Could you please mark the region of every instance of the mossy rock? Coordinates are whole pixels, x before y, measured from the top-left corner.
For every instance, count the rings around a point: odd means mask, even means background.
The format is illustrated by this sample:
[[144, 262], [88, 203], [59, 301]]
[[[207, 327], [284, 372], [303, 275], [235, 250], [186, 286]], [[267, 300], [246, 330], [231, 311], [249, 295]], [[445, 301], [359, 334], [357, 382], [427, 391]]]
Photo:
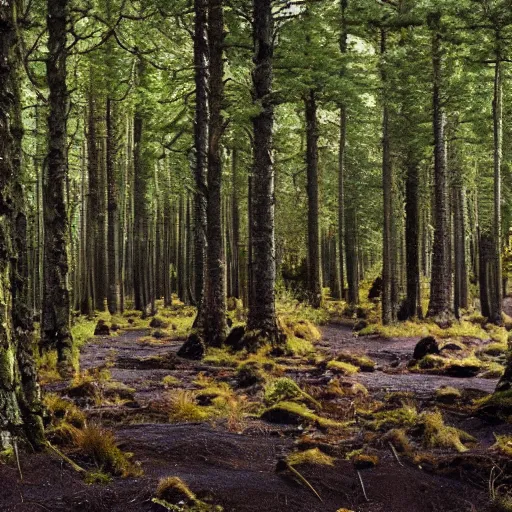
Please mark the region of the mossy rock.
[[159, 340], [163, 339], [167, 337], [166, 333], [162, 330], [161, 329], [157, 329], [152, 333], [152, 337]]
[[473, 364], [466, 364], [463, 362], [459, 363], [453, 362], [447, 365], [443, 373], [449, 376], [459, 378], [468, 378], [475, 377], [479, 373], [481, 369], [481, 365], [477, 363]]
[[364, 453], [359, 453], [354, 455], [351, 459], [354, 466], [357, 470], [361, 470], [368, 469], [372, 468], [378, 465], [379, 459], [377, 455], [370, 454]]
[[432, 336], [427, 336], [419, 341], [416, 345], [414, 350], [413, 357], [416, 360], [421, 360], [426, 356], [430, 354], [439, 354], [440, 350], [439, 349], [439, 345], [436, 339]]
[[102, 392], [105, 397], [110, 398], [119, 398], [123, 400], [127, 400], [134, 401], [135, 389], [130, 387], [125, 384], [120, 382], [113, 381], [111, 382], [106, 382], [103, 386]]
[[156, 316], [151, 319], [149, 326], [155, 329], [159, 328], [160, 329], [164, 329], [168, 327], [170, 325], [166, 321], [159, 317]]
[[250, 361], [242, 364], [238, 368], [236, 373], [237, 383], [240, 388], [245, 388], [259, 384], [263, 383], [265, 380], [265, 375], [263, 370], [258, 362], [254, 361]]
[[110, 328], [106, 321], [102, 319], [99, 319], [95, 327], [94, 334], [96, 336], [109, 336], [110, 334]]
[[195, 333], [191, 333], [177, 353], [178, 356], [186, 359], [193, 360], [200, 360], [204, 357], [206, 350], [205, 344], [199, 335]]
[[264, 411], [260, 418], [271, 423], [281, 424], [298, 425], [304, 423], [305, 419], [304, 415], [301, 411], [291, 407], [289, 403], [283, 402], [284, 403], [277, 404]]
[[453, 404], [460, 399], [461, 399], [462, 395], [461, 391], [455, 388], [447, 386], [441, 386], [436, 392], [435, 397], [437, 401], [446, 404]]
[[363, 330], [368, 327], [368, 323], [366, 320], [362, 319], [356, 322], [353, 328], [354, 333], [355, 332], [359, 332]]
[[504, 391], [497, 391], [493, 394], [483, 399], [478, 402], [477, 413], [490, 419], [505, 420], [512, 421], [512, 389]]
[[232, 349], [236, 351], [242, 350], [244, 347], [244, 338], [246, 330], [244, 326], [236, 326], [230, 331], [225, 341], [225, 345]]
[[336, 356], [336, 360], [339, 361], [349, 363], [355, 366], [358, 366], [362, 372], [371, 372], [375, 371], [376, 363], [368, 357], [363, 355], [359, 355], [347, 353], [342, 352]]

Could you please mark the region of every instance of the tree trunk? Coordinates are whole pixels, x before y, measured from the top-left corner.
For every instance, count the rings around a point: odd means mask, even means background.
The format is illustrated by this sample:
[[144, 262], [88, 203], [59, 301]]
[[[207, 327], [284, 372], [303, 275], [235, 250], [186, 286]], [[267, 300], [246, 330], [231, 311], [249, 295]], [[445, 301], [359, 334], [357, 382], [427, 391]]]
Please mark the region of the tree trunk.
[[47, 174], [44, 181], [43, 204], [44, 216], [44, 291], [41, 330], [41, 345], [44, 350], [57, 349], [59, 366], [62, 373], [68, 373], [72, 366], [72, 338], [70, 328], [70, 306], [68, 284], [68, 260], [67, 249], [68, 221], [65, 202], [65, 189], [68, 170], [67, 149], [67, 123], [68, 93], [66, 83], [67, 73], [66, 69], [67, 51], [66, 44], [68, 8], [67, 0], [48, 0], [48, 39], [47, 78], [49, 93], [49, 115], [48, 119], [49, 141], [49, 148], [47, 160]]
[[495, 263], [494, 280], [491, 286], [490, 293], [494, 296], [493, 301], [497, 309], [489, 320], [500, 325], [502, 321], [501, 317], [503, 296], [502, 283], [502, 264], [501, 260], [502, 244], [501, 224], [502, 220], [501, 211], [501, 172], [503, 148], [503, 94], [501, 62], [501, 35], [499, 29], [496, 32], [496, 47], [497, 45], [494, 84], [493, 111], [493, 123], [494, 145], [493, 157], [494, 167], [494, 211], [493, 228], [495, 255], [494, 259]]
[[252, 279], [258, 278], [257, 298], [254, 283], [251, 291], [254, 295], [249, 301], [247, 330], [257, 330], [273, 343], [278, 343], [278, 331], [275, 307], [275, 289], [276, 269], [275, 265], [274, 182], [274, 173], [272, 153], [272, 140], [274, 107], [271, 99], [273, 71], [273, 17], [271, 0], [253, 0], [253, 35], [255, 54], [253, 59], [254, 67], [252, 72], [253, 86], [253, 103], [259, 107], [259, 113], [252, 118], [253, 126], [254, 144], [250, 207], [251, 269]]
[[210, 113], [209, 136], [208, 171], [207, 232], [207, 274], [205, 302], [205, 341], [208, 346], [221, 346], [227, 334], [226, 309], [225, 258], [223, 251], [222, 220], [222, 172], [221, 149], [220, 143], [224, 129], [224, 123], [222, 112], [224, 100], [223, 65], [224, 25], [222, 0], [210, 0], [208, 15], [208, 36], [210, 48]]
[[115, 125], [117, 121], [115, 113], [114, 104], [109, 96], [106, 103], [106, 163], [107, 185], [107, 198], [108, 232], [107, 242], [108, 248], [108, 290], [107, 299], [109, 312], [113, 314], [117, 313], [120, 297], [119, 268], [119, 247], [118, 236], [119, 232], [118, 225], [118, 198], [116, 168], [115, 164], [117, 151], [116, 144], [117, 139]]
[[204, 312], [203, 303], [206, 266], [207, 202], [207, 181], [208, 159], [209, 115], [208, 90], [209, 76], [209, 54], [207, 24], [208, 0], [194, 0], [195, 17], [194, 38], [194, 55], [196, 98], [194, 131], [195, 163], [194, 176], [195, 180], [194, 213], [194, 296], [198, 312], [193, 326], [202, 329]]
[[429, 20], [432, 33], [433, 94], [434, 163], [434, 207], [435, 211], [434, 240], [432, 262], [432, 275], [428, 316], [442, 323], [449, 321], [453, 314], [451, 306], [452, 276], [450, 265], [450, 229], [448, 199], [448, 186], [445, 141], [445, 116], [441, 94], [442, 86], [442, 67], [440, 21], [441, 15], [438, 11]]
[[17, 26], [15, 2], [0, 3], [0, 370], [0, 451], [12, 445], [12, 437], [29, 441], [35, 449], [41, 447], [44, 440], [40, 394], [33, 357], [34, 341], [34, 330], [28, 302], [27, 228], [21, 174], [21, 143], [23, 132], [21, 117], [20, 88], [17, 63], [21, 62], [17, 41]]
[[311, 89], [305, 99], [306, 125], [306, 147], [307, 183], [308, 205], [308, 257], [307, 261], [308, 275], [307, 283], [309, 300], [312, 306], [316, 308], [320, 307], [322, 300], [320, 257], [319, 216], [319, 193], [318, 170], [318, 141], [317, 110], [315, 92]]
[[[393, 188], [393, 177], [390, 148], [389, 125], [389, 111], [388, 102], [386, 97], [387, 77], [386, 66], [385, 62], [381, 62], [381, 80], [384, 90], [382, 99], [383, 105], [382, 130], [382, 173], [383, 195], [383, 264], [382, 277], [383, 281], [382, 298], [382, 320], [383, 324], [388, 324], [396, 321], [396, 304], [394, 300], [396, 293], [396, 273], [392, 271], [394, 266], [393, 227], [393, 206], [392, 202]], [[385, 30], [381, 28], [381, 58], [384, 60], [387, 50], [387, 35]]]
[[406, 297], [404, 311], [404, 319], [417, 316], [421, 319], [422, 314], [420, 298], [420, 279], [419, 244], [420, 237], [419, 230], [420, 226], [419, 219], [419, 199], [418, 195], [419, 177], [419, 164], [414, 155], [409, 154], [407, 158], [406, 169], [406, 197], [405, 201], [406, 221], [405, 235], [406, 265]]

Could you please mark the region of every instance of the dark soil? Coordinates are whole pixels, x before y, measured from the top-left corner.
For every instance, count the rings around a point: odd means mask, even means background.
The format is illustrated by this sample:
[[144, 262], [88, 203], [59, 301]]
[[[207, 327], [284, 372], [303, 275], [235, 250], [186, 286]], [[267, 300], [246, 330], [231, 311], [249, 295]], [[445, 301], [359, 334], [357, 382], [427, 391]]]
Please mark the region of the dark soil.
[[[0, 511], [117, 511], [124, 512], [165, 510], [151, 502], [158, 479], [167, 476], [180, 476], [200, 498], [222, 506], [226, 512], [295, 512], [336, 511], [341, 508], [364, 512], [484, 512], [490, 510], [487, 485], [488, 473], [464, 464], [457, 465], [455, 471], [442, 472], [426, 464], [414, 464], [404, 457], [397, 459], [389, 448], [383, 446], [378, 452], [380, 463], [374, 468], [359, 471], [368, 500], [364, 496], [360, 479], [352, 463], [343, 458], [347, 451], [362, 445], [362, 430], [351, 439], [333, 434], [327, 435], [313, 428], [289, 425], [272, 425], [256, 418], [250, 419], [242, 432], [230, 431], [224, 422], [169, 424], [163, 405], [167, 391], [161, 381], [168, 374], [181, 380], [180, 387], [193, 388], [193, 381], [200, 371], [235, 385], [234, 369], [214, 367], [176, 357], [182, 341], [164, 340], [142, 343], [140, 339], [146, 332], [133, 330], [114, 337], [96, 337], [83, 349], [80, 366], [84, 371], [108, 365], [113, 379], [135, 389], [134, 400], [116, 404], [88, 405], [86, 411], [89, 421], [96, 421], [113, 429], [121, 449], [133, 453], [145, 473], [139, 478], [116, 478], [108, 485], [86, 485], [81, 476], [55, 454], [21, 454], [22, 481], [14, 462], [0, 465]], [[410, 391], [420, 403], [433, 404], [435, 390], [444, 385], [460, 388], [468, 399], [492, 393], [497, 380], [474, 378], [453, 378], [444, 376], [408, 373], [407, 365], [418, 339], [383, 340], [377, 337], [357, 337], [348, 327], [326, 326], [320, 348], [333, 356], [341, 351], [370, 356], [378, 365], [374, 373], [359, 373], [346, 381], [360, 382], [369, 389], [373, 397], [381, 398], [390, 391]], [[306, 439], [338, 456], [334, 467], [301, 465], [300, 471], [320, 495], [323, 502], [288, 472], [276, 472], [277, 461]], [[478, 449], [470, 450], [476, 465], [487, 456], [482, 449], [494, 443], [494, 433], [510, 432], [510, 425], [490, 424], [447, 405], [444, 410], [446, 422], [469, 432], [479, 440]], [[302, 382], [314, 384], [328, 380], [329, 370], [320, 375], [316, 368], [302, 364], [288, 372]], [[48, 386], [49, 390], [64, 393], [66, 383]], [[447, 468], [456, 455], [439, 454], [448, 458]]]

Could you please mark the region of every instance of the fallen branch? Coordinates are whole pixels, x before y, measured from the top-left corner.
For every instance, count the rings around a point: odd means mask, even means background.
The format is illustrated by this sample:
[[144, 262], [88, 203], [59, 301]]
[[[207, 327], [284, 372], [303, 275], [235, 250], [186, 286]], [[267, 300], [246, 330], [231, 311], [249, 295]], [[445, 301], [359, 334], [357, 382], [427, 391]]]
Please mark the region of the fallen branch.
[[393, 444], [389, 441], [388, 443], [395, 458], [399, 465], [403, 467], [403, 463], [400, 460], [397, 452]]
[[86, 470], [78, 465], [63, 453], [55, 447], [49, 442], [47, 440], [47, 446], [55, 453], [65, 461], [69, 464], [70, 464], [73, 469], [78, 472], [86, 472]]
[[313, 487], [294, 467], [287, 463], [287, 466], [289, 470], [297, 476], [302, 483], [312, 491], [319, 500], [323, 503], [323, 501], [321, 497], [318, 493]]
[[362, 478], [360, 471], [357, 471], [357, 473], [359, 480], [363, 493], [364, 496], [366, 501], [368, 502], [370, 501], [368, 497], [367, 496], [366, 492]]

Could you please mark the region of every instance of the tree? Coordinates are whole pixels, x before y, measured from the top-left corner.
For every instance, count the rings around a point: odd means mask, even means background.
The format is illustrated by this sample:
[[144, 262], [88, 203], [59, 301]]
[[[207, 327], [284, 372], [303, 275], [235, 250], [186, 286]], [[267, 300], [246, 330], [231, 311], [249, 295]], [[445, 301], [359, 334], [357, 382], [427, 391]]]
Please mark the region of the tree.
[[256, 330], [273, 343], [278, 343], [278, 331], [275, 304], [275, 282], [276, 278], [275, 255], [274, 192], [274, 175], [272, 151], [272, 140], [274, 109], [272, 94], [273, 62], [273, 23], [272, 4], [270, 0], [253, 0], [253, 15], [254, 67], [252, 72], [253, 90], [253, 102], [258, 108], [258, 113], [252, 117], [254, 145], [251, 188], [250, 213], [251, 222], [250, 227], [252, 262], [252, 274], [258, 278], [257, 294], [250, 294], [247, 325], [249, 331]]
[[429, 24], [432, 35], [432, 60], [433, 82], [432, 102], [433, 108], [434, 160], [434, 202], [435, 222], [432, 273], [435, 278], [431, 280], [430, 302], [427, 315], [443, 323], [448, 322], [453, 313], [451, 306], [452, 280], [452, 273], [450, 265], [450, 231], [448, 197], [448, 183], [446, 159], [445, 134], [446, 117], [443, 104], [442, 89], [443, 83], [442, 79], [443, 73], [441, 22], [442, 15], [440, 11], [435, 11], [429, 15]]
[[0, 449], [6, 449], [18, 438], [30, 442], [34, 448], [40, 448], [44, 441], [40, 395], [33, 356], [34, 342], [34, 330], [28, 305], [26, 219], [24, 201], [21, 183], [21, 138], [23, 134], [21, 119], [20, 85], [16, 63], [20, 62], [17, 35], [16, 4], [14, 0], [0, 4], [0, 95], [0, 305], [0, 425]]
[[63, 374], [69, 373], [72, 368], [72, 338], [70, 328], [70, 302], [68, 284], [68, 219], [65, 200], [68, 168], [67, 151], [67, 129], [68, 95], [66, 82], [67, 72], [67, 51], [66, 42], [68, 11], [68, 0], [48, 0], [48, 13], [47, 17], [48, 35], [47, 80], [49, 92], [48, 141], [47, 172], [44, 180], [43, 193], [44, 228], [44, 283], [43, 306], [41, 329], [41, 346], [44, 351], [57, 349], [59, 368]]

